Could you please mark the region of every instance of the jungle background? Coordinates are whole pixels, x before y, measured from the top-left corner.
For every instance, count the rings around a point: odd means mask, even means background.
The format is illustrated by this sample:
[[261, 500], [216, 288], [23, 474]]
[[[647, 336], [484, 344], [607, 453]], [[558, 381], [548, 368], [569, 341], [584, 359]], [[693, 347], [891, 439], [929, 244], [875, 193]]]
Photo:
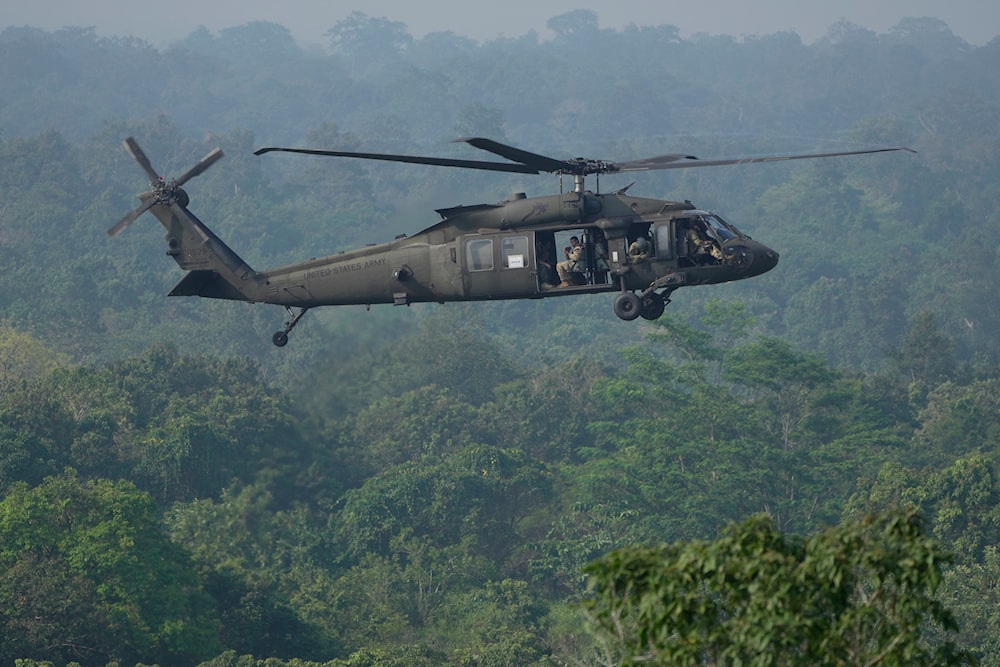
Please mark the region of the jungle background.
[[[328, 48], [301, 49], [283, 26], [264, 22], [196, 32], [163, 50], [133, 38], [101, 38], [88, 28], [6, 28], [0, 42], [0, 665], [22, 658], [59, 664], [306, 664], [604, 664], [583, 618], [587, 564], [618, 547], [714, 538], [730, 523], [762, 512], [784, 534], [806, 535], [868, 512], [900, 505], [919, 509], [929, 533], [952, 553], [937, 594], [959, 620], [958, 642], [986, 665], [1000, 665], [1000, 488], [996, 479], [1000, 442], [1000, 245], [1000, 39], [972, 47], [935, 19], [907, 18], [883, 35], [843, 22], [809, 45], [792, 32], [760, 36], [680, 35], [672, 25], [600, 29], [593, 13], [581, 9], [550, 19], [551, 41], [528, 35], [479, 43], [445, 31], [414, 39], [403, 24], [357, 13], [330, 28]], [[436, 221], [435, 208], [557, 191], [557, 179], [252, 153], [264, 144], [480, 158], [453, 138], [484, 135], [542, 154], [623, 160], [680, 151], [706, 158], [905, 145], [919, 152], [639, 175], [631, 193], [693, 202], [718, 213], [782, 254], [776, 270], [744, 283], [679, 290], [661, 321], [624, 323], [613, 316], [608, 295], [526, 302], [329, 309], [309, 312], [283, 350], [269, 343], [285, 312], [270, 306], [163, 297], [182, 274], [165, 254], [160, 228], [148, 215], [110, 242], [103, 232], [133, 206], [146, 179], [120, 143], [131, 134], [165, 175], [180, 174], [217, 144], [227, 157], [187, 186], [193, 211], [255, 268], [266, 268], [412, 233]], [[622, 188], [631, 178], [603, 177], [602, 190]]]

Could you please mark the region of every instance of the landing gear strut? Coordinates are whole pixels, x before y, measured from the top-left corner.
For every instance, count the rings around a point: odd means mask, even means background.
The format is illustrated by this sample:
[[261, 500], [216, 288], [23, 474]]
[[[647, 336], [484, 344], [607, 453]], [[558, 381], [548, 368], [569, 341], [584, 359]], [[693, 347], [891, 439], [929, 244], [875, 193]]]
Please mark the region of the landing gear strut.
[[662, 316], [666, 306], [670, 301], [669, 296], [673, 290], [669, 289], [659, 293], [651, 290], [638, 294], [628, 291], [624, 291], [617, 295], [613, 304], [614, 313], [623, 320], [630, 321], [634, 320], [640, 316], [647, 320], [656, 320]]
[[291, 308], [286, 306], [286, 310], [290, 319], [285, 322], [283, 330], [274, 333], [272, 337], [273, 344], [278, 347], [284, 347], [288, 341], [288, 335], [302, 317], [309, 309], [308, 307], [302, 307], [297, 314], [294, 314]]

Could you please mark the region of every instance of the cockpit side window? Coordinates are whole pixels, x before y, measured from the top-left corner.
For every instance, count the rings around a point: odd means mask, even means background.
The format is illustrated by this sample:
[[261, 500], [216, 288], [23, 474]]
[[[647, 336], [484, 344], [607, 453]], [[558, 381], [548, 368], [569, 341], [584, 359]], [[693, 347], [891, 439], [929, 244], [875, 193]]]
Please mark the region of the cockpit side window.
[[710, 215], [696, 215], [678, 219], [678, 234], [682, 235], [678, 242], [682, 247], [682, 257], [696, 266], [704, 266], [717, 264], [722, 261], [723, 254], [722, 250], [725, 239], [731, 238], [736, 235], [724, 226], [720, 227], [725, 234], [720, 233], [720, 228], [711, 223]]

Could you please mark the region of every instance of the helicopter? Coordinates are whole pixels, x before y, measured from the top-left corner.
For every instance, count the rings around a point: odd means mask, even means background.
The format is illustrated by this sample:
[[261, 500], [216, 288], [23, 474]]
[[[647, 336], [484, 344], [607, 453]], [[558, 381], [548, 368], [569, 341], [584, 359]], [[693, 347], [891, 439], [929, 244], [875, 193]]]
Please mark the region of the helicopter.
[[[350, 158], [528, 174], [546, 172], [573, 179], [573, 190], [531, 198], [518, 191], [501, 202], [437, 209], [441, 220], [410, 236], [400, 235], [391, 241], [263, 271], [254, 270], [189, 210], [189, 194], [181, 187], [224, 156], [216, 147], [180, 177], [167, 181], [157, 173], [135, 139], [130, 136], [122, 143], [149, 178], [150, 189], [138, 196], [141, 204], [106, 231], [112, 238], [149, 210], [166, 230], [167, 253], [186, 273], [167, 296], [194, 296], [281, 305], [289, 317], [272, 338], [274, 346], [285, 347], [291, 332], [308, 311], [317, 306], [391, 304], [541, 298], [579, 294], [614, 293], [613, 312], [624, 321], [660, 318], [674, 291], [679, 287], [723, 283], [758, 276], [777, 266], [779, 253], [747, 235], [715, 213], [697, 208], [693, 203], [638, 197], [627, 194], [633, 183], [609, 193], [586, 190], [585, 177], [619, 173], [759, 163], [914, 150], [900, 147], [763, 157], [706, 160], [680, 153], [621, 162], [585, 158], [555, 159], [478, 136], [455, 140], [506, 159], [496, 161], [299, 148], [267, 147], [255, 151], [256, 155], [278, 152]], [[560, 262], [555, 247], [563, 243]]]

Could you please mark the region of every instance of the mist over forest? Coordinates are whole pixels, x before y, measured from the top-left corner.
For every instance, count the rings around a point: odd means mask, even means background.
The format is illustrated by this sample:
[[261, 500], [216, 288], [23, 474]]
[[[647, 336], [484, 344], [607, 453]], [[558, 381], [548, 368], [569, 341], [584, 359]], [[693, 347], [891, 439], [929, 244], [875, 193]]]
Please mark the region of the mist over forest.
[[[913, 533], [891, 533], [895, 545], [928, 547], [927, 604], [906, 627], [916, 638], [902, 664], [933, 664], [948, 650], [999, 666], [1000, 488], [1000, 256], [1000, 38], [973, 47], [935, 18], [905, 18], [883, 35], [843, 21], [810, 45], [795, 34], [682, 36], [670, 25], [601, 29], [593, 12], [579, 9], [550, 18], [551, 40], [529, 35], [479, 42], [445, 31], [414, 38], [401, 23], [357, 13], [330, 27], [327, 46], [302, 48], [282, 25], [255, 21], [213, 33], [203, 28], [162, 49], [135, 38], [104, 38], [89, 28], [5, 28], [0, 44], [0, 664], [190, 664], [489, 665], [619, 664], [635, 658], [626, 635], [600, 630], [611, 560], [637, 545], [682, 544], [693, 550], [762, 531], [759, 519], [789, 540], [783, 557], [807, 559], [806, 536], [857, 534], [860, 554], [880, 513], [912, 510]], [[625, 160], [681, 152], [707, 159], [906, 146], [916, 151], [796, 162], [601, 176], [599, 188], [693, 203], [719, 214], [781, 254], [779, 266], [763, 276], [731, 284], [681, 288], [661, 320], [625, 323], [612, 314], [610, 295], [510, 302], [326, 308], [310, 311], [284, 349], [270, 345], [286, 316], [281, 307], [164, 296], [181, 277], [150, 215], [110, 241], [104, 231], [135, 205], [146, 178], [121, 145], [133, 135], [165, 177], [181, 174], [216, 145], [226, 158], [186, 185], [192, 211], [257, 270], [409, 235], [438, 221], [435, 209], [558, 192], [559, 178], [288, 155], [253, 155], [263, 145], [483, 159], [457, 137], [482, 136], [555, 158]], [[754, 652], [711, 643], [691, 665]], [[801, 662], [812, 636], [786, 654]]]

